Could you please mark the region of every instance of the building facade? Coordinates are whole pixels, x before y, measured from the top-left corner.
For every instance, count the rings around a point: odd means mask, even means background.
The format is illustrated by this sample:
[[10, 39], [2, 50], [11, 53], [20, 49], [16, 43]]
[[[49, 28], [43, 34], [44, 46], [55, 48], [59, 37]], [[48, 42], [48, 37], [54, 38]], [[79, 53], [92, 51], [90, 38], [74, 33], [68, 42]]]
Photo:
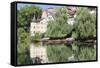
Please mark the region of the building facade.
[[68, 12], [67, 10], [68, 14], [68, 24], [73, 25], [75, 22], [76, 12], [77, 8], [73, 6], [69, 7], [67, 7]]
[[37, 20], [35, 20], [35, 16], [34, 15], [33, 20], [30, 24], [30, 30], [31, 36], [34, 36], [36, 32], [37, 33], [42, 33], [46, 32], [48, 23], [48, 21], [53, 20], [53, 16], [46, 10], [43, 10], [41, 17], [41, 19]]

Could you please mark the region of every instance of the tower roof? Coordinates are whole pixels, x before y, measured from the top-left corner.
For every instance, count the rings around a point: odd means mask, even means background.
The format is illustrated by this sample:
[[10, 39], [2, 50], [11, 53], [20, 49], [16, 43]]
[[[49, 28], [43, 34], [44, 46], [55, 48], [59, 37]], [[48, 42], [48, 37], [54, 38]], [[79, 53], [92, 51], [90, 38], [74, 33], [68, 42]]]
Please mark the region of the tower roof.
[[35, 22], [36, 20], [36, 18], [34, 14], [32, 21]]

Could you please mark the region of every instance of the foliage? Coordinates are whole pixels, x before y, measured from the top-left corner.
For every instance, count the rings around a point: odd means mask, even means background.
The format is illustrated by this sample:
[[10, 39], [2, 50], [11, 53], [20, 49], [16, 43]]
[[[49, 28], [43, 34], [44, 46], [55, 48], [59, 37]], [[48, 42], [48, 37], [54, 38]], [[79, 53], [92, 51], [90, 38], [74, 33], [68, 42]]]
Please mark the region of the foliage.
[[92, 36], [93, 38], [95, 34], [96, 36], [96, 15], [94, 14], [90, 14], [90, 10], [87, 8], [86, 8], [80, 7], [82, 8], [78, 8], [76, 15], [76, 19], [75, 17], [76, 23], [73, 25], [74, 27], [73, 31], [74, 30], [72, 33], [72, 36], [76, 38], [82, 38]]
[[71, 47], [66, 46], [63, 44], [59, 45], [61, 44], [58, 45], [58, 44], [54, 45], [48, 45], [47, 48], [47, 52], [49, 60], [49, 61], [54, 62], [65, 62], [69, 59], [66, 59], [73, 54], [72, 53]]
[[42, 13], [42, 11], [39, 7], [35, 6], [31, 6], [33, 5], [29, 6], [25, 6], [17, 10], [17, 25], [18, 27], [22, 27], [29, 30], [30, 24], [32, 20], [33, 17], [35, 16], [36, 19], [39, 19]]
[[42, 10], [38, 7], [32, 5], [30, 6], [25, 6], [17, 10], [17, 44], [18, 42], [17, 47], [17, 62], [19, 65], [22, 64], [32, 64], [32, 62], [30, 56], [29, 50], [30, 40], [30, 35], [29, 31], [30, 27], [29, 29], [30, 25], [31, 20], [32, 22], [32, 17], [34, 16], [37, 18], [35, 19], [40, 18]]
[[[72, 44], [72, 48], [74, 55], [75, 53], [75, 59], [76, 57], [78, 61], [83, 61], [92, 60], [96, 60], [96, 48], [92, 47], [93, 45], [94, 47], [94, 43], [91, 43], [91, 46], [90, 43], [84, 44], [84, 42], [75, 42]], [[89, 45], [90, 45], [90, 46], [89, 47]]]
[[47, 30], [45, 36], [48, 37], [62, 37], [66, 36], [70, 34], [72, 30], [72, 26], [68, 24], [67, 23], [67, 11], [63, 8], [59, 8], [56, 13], [57, 14], [53, 15], [54, 20], [53, 21], [49, 21], [48, 23]]
[[85, 47], [87, 46], [83, 47], [80, 47], [80, 52], [78, 53], [78, 57], [79, 61], [84, 61], [87, 60], [85, 61], [90, 60], [96, 60], [96, 48], [90, 47]]
[[[69, 61], [68, 58], [72, 56], [73, 53], [74, 55], [75, 60], [80, 61], [94, 60], [96, 60], [96, 48], [90, 47], [94, 45], [92, 44], [89, 48], [87, 43], [87, 46], [85, 43], [85, 46], [83, 42], [75, 42], [74, 43], [70, 45], [60, 44], [51, 45], [47, 45], [47, 52], [48, 58], [50, 62], [68, 62]], [[81, 45], [79, 44], [81, 43]]]
[[40, 33], [35, 33], [34, 36], [31, 37], [31, 41], [37, 41], [43, 38], [44, 34]]
[[[18, 64], [26, 64], [26, 63], [28, 64], [31, 63], [31, 61], [29, 57], [29, 48], [28, 48], [30, 43], [29, 33], [26, 32], [23, 28], [19, 28], [17, 30], [18, 33], [17, 34], [18, 41], [17, 42], [19, 43], [17, 44], [17, 56], [18, 58], [17, 59]], [[29, 61], [27, 62], [27, 61]], [[30, 62], [29, 62], [30, 61]]]

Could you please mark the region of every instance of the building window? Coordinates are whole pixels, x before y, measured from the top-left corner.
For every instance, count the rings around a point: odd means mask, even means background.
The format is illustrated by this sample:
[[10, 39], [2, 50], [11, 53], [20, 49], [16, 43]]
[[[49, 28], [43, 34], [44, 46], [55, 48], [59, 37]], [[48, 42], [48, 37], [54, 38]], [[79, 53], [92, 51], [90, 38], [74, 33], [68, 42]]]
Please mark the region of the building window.
[[35, 29], [35, 26], [34, 27]]
[[35, 33], [35, 31], [32, 32]]
[[43, 22], [40, 23], [43, 24]]

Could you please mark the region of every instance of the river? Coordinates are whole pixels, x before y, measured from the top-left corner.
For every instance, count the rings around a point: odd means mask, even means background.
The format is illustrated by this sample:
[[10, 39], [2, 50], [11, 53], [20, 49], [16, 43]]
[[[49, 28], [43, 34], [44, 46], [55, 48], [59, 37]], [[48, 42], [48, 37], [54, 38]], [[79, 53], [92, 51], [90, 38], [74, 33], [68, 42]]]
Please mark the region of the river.
[[79, 61], [83, 61], [96, 60], [96, 52], [97, 46], [96, 48], [96, 43], [92, 42], [93, 43], [87, 42], [73, 41], [75, 42], [73, 42], [69, 44], [65, 43], [64, 45], [64, 43], [60, 44], [43, 44], [40, 42], [35, 42], [30, 45], [30, 56], [32, 59], [34, 64], [35, 63], [50, 63], [65, 62]]

